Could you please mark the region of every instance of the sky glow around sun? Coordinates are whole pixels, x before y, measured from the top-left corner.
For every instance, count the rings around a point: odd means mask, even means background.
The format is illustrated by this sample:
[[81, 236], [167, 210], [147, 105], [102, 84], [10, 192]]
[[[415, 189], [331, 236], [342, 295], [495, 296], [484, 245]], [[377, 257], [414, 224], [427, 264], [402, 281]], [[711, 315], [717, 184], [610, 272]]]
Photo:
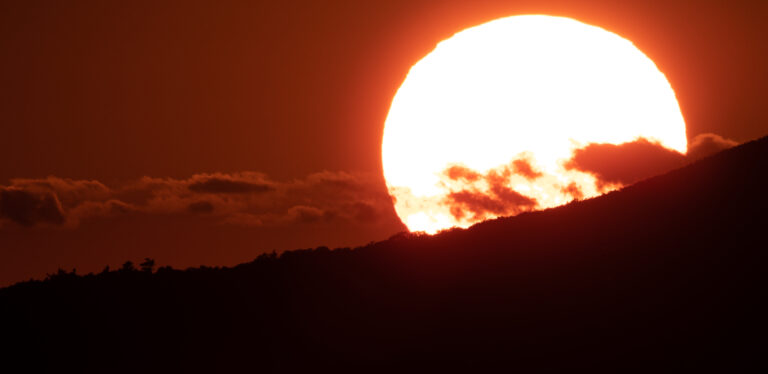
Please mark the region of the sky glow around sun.
[[[622, 144], [642, 138], [683, 154], [687, 149], [685, 122], [670, 84], [654, 63], [629, 41], [611, 32], [567, 18], [534, 15], [507, 17], [465, 30], [438, 44], [434, 50], [413, 66], [394, 98], [385, 125], [382, 153], [384, 175], [398, 215], [410, 230], [432, 233], [452, 227], [467, 227], [482, 220], [562, 205], [575, 199], [592, 197], [622, 186], [599, 186], [592, 174], [566, 167], [575, 151], [590, 144]], [[488, 209], [467, 210], [468, 202]]]

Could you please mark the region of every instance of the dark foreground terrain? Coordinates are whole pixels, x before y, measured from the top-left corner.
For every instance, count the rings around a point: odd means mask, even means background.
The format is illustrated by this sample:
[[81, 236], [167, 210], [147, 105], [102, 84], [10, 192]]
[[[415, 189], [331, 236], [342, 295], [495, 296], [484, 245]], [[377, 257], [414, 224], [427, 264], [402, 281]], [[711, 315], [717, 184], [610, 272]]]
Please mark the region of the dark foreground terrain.
[[[41, 282], [24, 282], [0, 291], [0, 372], [74, 371], [123, 372], [300, 372], [447, 371], [486, 372], [493, 368], [525, 372], [588, 367], [617, 372], [651, 369], [655, 372], [719, 371], [724, 372], [766, 371], [766, 251], [768, 138], [764, 138], [605, 196], [550, 210], [487, 222], [465, 230], [455, 230], [432, 237], [406, 234], [360, 248], [330, 250], [322, 248], [267, 255], [233, 268], [146, 271], [126, 269], [85, 276], [61, 273]], [[24, 371], [10, 370], [13, 363], [23, 363]]]

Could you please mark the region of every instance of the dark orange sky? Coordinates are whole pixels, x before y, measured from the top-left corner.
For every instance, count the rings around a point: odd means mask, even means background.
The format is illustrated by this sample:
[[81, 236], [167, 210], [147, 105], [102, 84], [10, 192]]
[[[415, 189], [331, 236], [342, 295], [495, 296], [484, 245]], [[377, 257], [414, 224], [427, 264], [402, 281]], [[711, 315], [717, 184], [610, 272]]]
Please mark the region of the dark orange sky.
[[[768, 112], [764, 103], [768, 82], [767, 1], [446, 1], [424, 0], [355, 1], [133, 1], [129, 2], [10, 0], [0, 2], [0, 186], [35, 185], [37, 218], [44, 224], [0, 224], [0, 285], [53, 271], [59, 266], [89, 271], [148, 256], [176, 266], [232, 264], [249, 260], [265, 250], [322, 245], [352, 245], [382, 239], [403, 229], [387, 202], [381, 171], [380, 147], [383, 124], [392, 97], [411, 65], [430, 51], [436, 43], [465, 28], [506, 15], [535, 13], [567, 16], [611, 30], [629, 39], [655, 61], [674, 87], [687, 123], [689, 139], [700, 133], [714, 133], [741, 142], [768, 134]], [[46, 215], [44, 196], [53, 190], [61, 205], [62, 217]], [[41, 186], [39, 179], [51, 176], [73, 180], [63, 184]], [[225, 189], [197, 191], [191, 186], [208, 181]], [[143, 176], [167, 180], [161, 185], [139, 182]], [[97, 181], [107, 190], [76, 184], [81, 180]], [[354, 185], [341, 194], [332, 189], [338, 183]], [[327, 189], [327, 195], [307, 197], [307, 192]], [[263, 173], [261, 177], [239, 174], [248, 171]], [[93, 201], [87, 208], [77, 202]]]

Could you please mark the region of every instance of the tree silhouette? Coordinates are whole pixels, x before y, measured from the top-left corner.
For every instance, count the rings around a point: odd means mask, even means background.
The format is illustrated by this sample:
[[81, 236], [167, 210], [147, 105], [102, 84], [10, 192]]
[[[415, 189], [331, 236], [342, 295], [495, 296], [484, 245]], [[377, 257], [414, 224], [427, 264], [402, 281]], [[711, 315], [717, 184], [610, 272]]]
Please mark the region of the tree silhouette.
[[124, 272], [131, 272], [136, 270], [132, 261], [126, 261], [122, 266], [120, 270]]
[[139, 265], [141, 269], [142, 272], [148, 273], [152, 273], [155, 265], [155, 263], [154, 259], [146, 258], [145, 257], [144, 262], [143, 262]]

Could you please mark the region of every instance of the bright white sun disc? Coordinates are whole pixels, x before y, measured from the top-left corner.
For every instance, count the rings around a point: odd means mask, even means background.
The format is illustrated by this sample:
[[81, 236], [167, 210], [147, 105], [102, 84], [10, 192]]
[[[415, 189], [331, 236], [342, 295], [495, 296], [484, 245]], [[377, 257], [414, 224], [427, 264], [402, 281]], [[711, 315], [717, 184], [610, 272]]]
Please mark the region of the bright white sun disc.
[[[484, 219], [565, 204], [577, 197], [589, 197], [599, 194], [592, 175], [563, 167], [575, 149], [590, 143], [620, 144], [643, 138], [682, 153], [687, 150], [685, 124], [672, 88], [655, 64], [629, 41], [611, 32], [567, 18], [536, 15], [503, 18], [465, 30], [442, 42], [429, 54], [413, 66], [394, 98], [385, 125], [382, 152], [384, 175], [398, 215], [410, 230], [433, 232], [454, 226], [465, 227]], [[536, 172], [534, 177], [524, 175], [514, 160], [522, 160]]]

